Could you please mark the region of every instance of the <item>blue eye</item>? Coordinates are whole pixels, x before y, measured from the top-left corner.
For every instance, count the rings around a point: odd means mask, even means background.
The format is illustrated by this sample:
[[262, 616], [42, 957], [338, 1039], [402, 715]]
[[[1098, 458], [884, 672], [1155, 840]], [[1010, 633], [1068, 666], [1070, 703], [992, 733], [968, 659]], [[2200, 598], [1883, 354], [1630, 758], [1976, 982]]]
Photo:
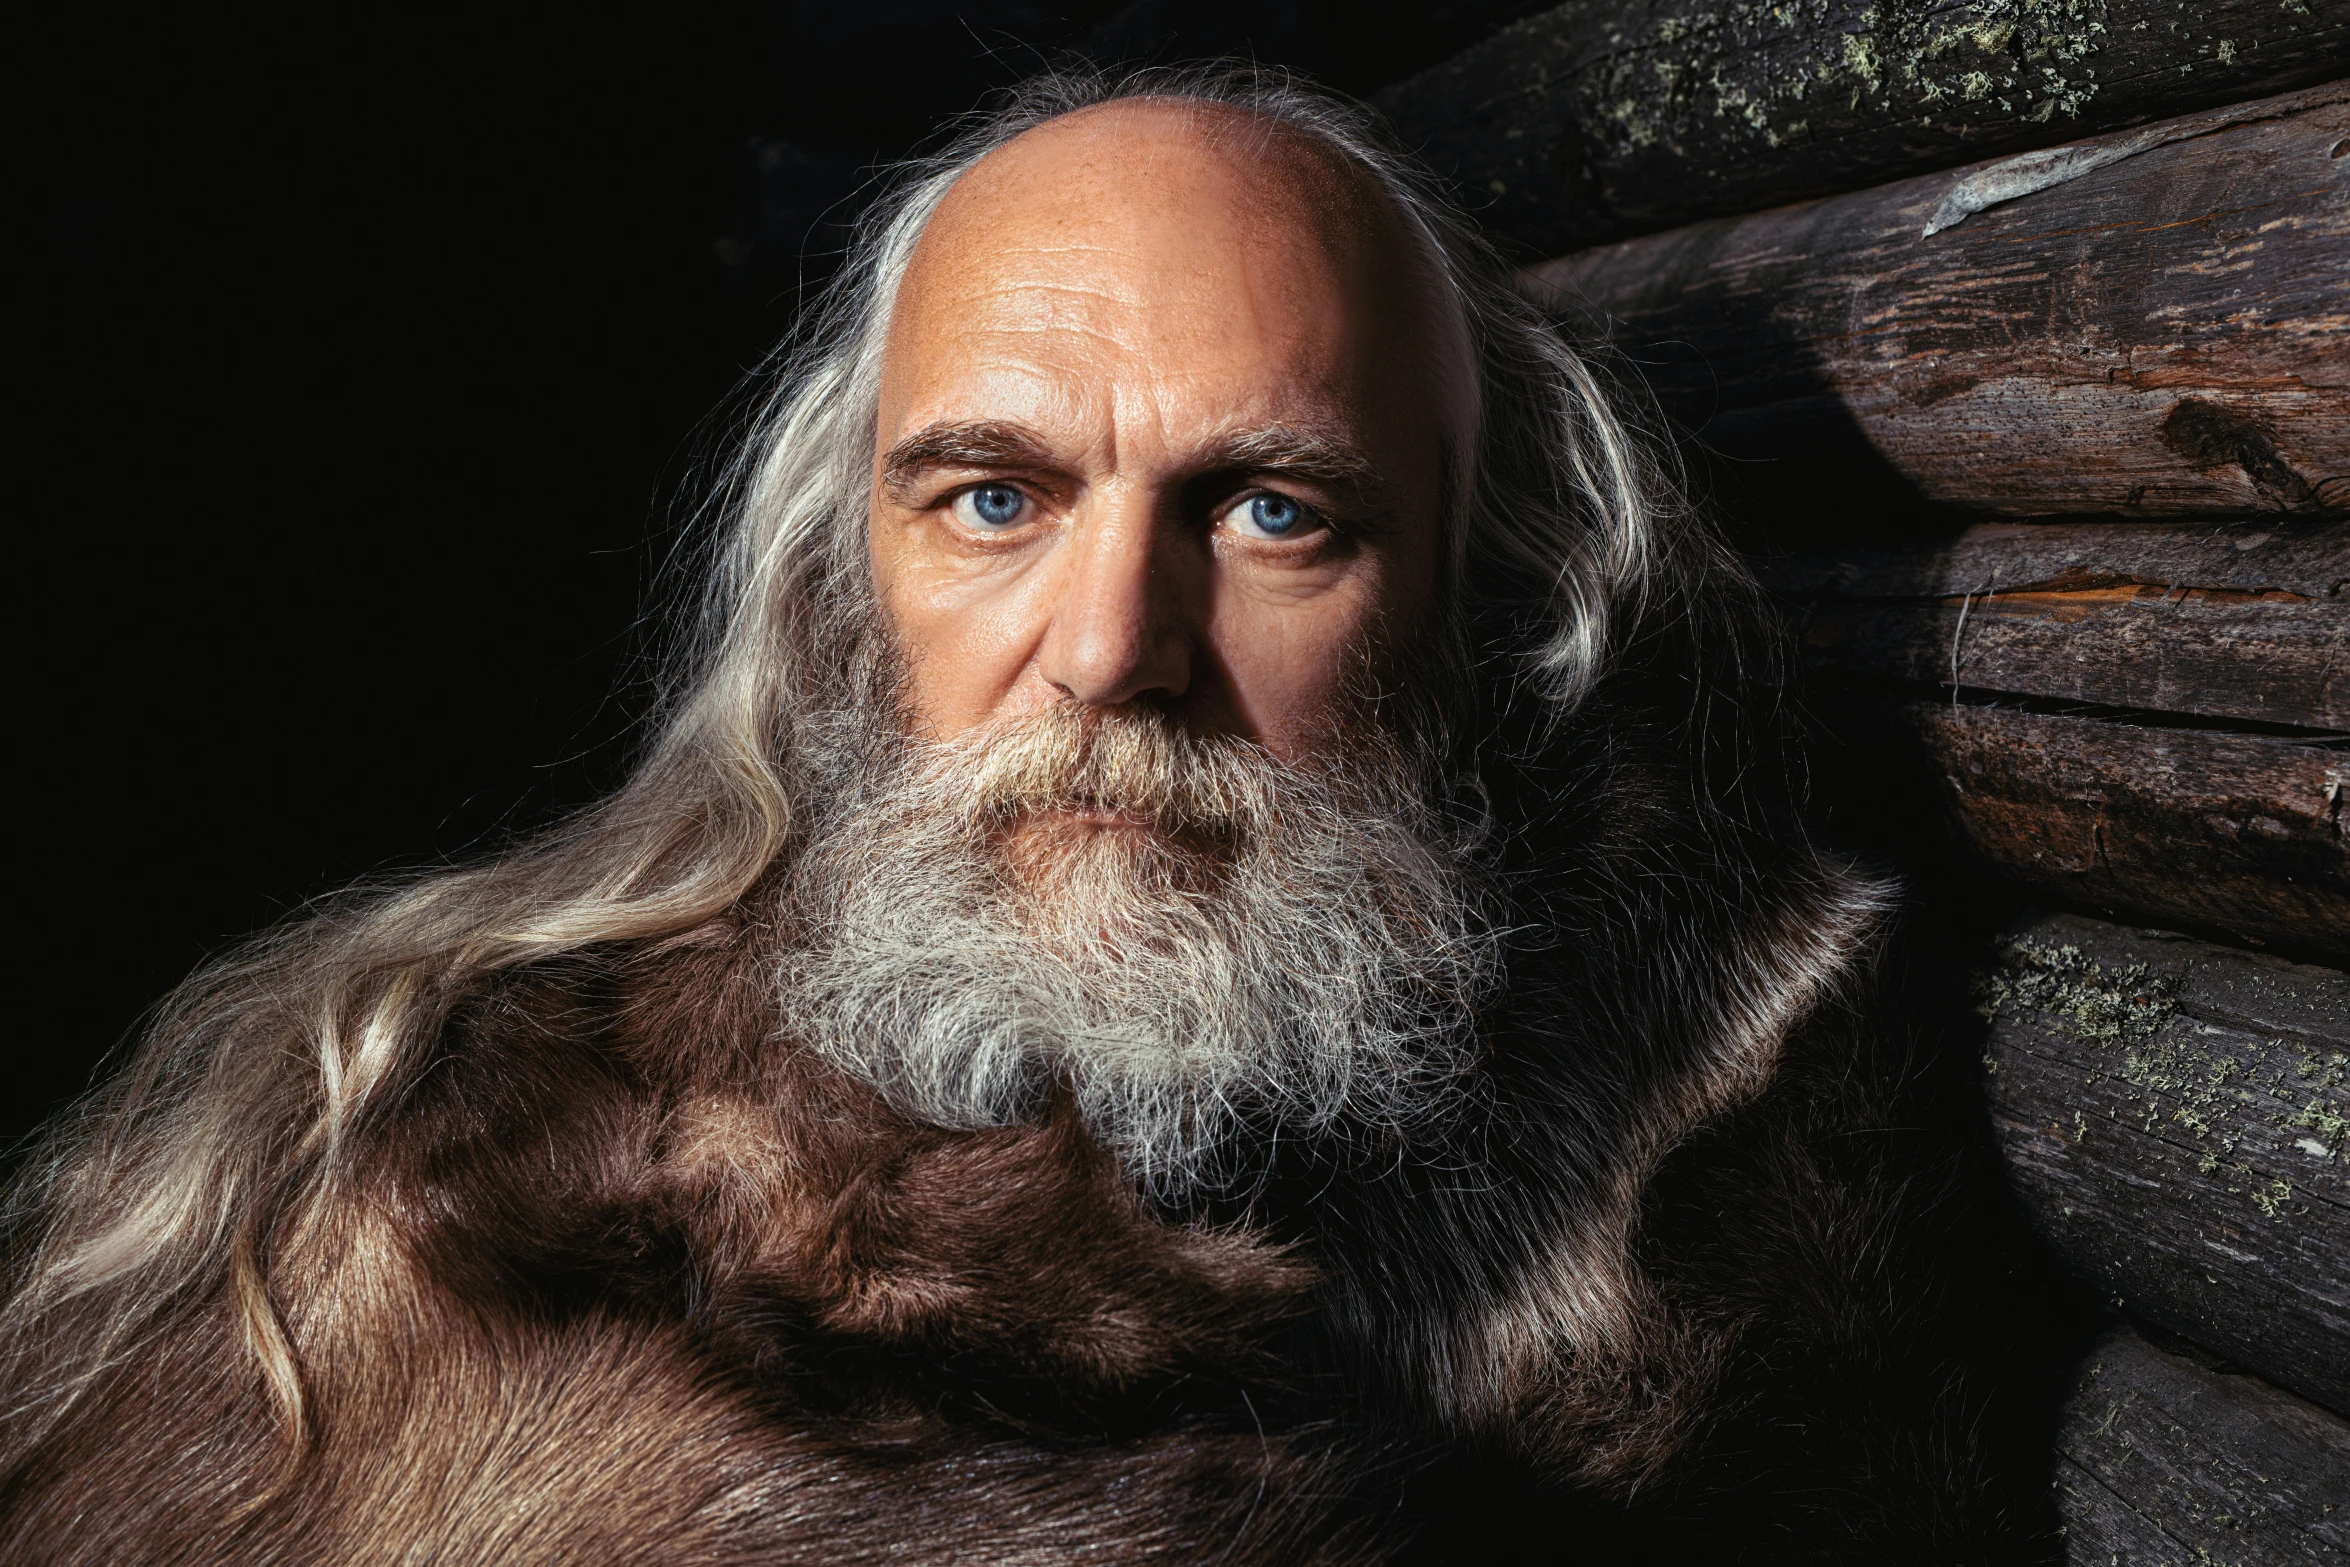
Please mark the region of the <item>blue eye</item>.
[[1011, 485], [991, 484], [977, 487], [956, 497], [955, 508], [968, 523], [981, 530], [998, 530], [1007, 528], [1021, 519], [1027, 508], [1027, 500], [1021, 491]]
[[1304, 509], [1298, 501], [1286, 495], [1267, 493], [1251, 497], [1240, 510], [1247, 529], [1267, 537], [1281, 537], [1295, 530], [1305, 517]]

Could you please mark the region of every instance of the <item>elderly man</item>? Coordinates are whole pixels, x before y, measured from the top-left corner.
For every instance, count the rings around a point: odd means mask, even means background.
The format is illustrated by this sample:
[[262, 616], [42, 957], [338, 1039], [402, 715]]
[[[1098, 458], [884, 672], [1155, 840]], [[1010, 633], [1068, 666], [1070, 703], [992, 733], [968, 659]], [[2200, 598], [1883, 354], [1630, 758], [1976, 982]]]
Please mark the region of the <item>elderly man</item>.
[[1501, 1555], [1918, 1558], [1984, 1552], [2010, 1524], [1958, 1434], [1982, 1418], [1959, 1364], [1912, 1322], [1893, 1170], [1860, 1134], [1878, 1114], [1850, 1017], [1886, 897], [1809, 849], [1791, 813], [1752, 590], [1672, 494], [1580, 360], [1508, 291], [1502, 268], [1351, 109], [1245, 73], [1037, 83], [885, 201], [781, 377], [733, 478], [705, 616], [630, 785], [587, 816], [503, 859], [331, 907], [192, 979], [124, 1075], [54, 1133], [16, 1195], [2, 1538], [16, 1561], [1380, 1561]]

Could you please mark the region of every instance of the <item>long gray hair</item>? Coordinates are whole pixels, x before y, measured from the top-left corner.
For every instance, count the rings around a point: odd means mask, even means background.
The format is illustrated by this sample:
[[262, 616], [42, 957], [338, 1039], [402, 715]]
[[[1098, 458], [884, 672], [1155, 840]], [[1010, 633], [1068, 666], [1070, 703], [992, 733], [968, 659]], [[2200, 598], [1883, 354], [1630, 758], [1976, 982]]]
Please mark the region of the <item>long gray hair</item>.
[[795, 837], [794, 732], [823, 660], [828, 607], [861, 573], [881, 355], [896, 290], [926, 223], [954, 182], [992, 150], [1050, 118], [1138, 95], [1218, 104], [1261, 117], [1330, 148], [1386, 194], [1419, 237], [1466, 325], [1480, 380], [1482, 423], [1455, 498], [1452, 587], [1456, 603], [1500, 608], [1520, 627], [1521, 674], [1563, 715], [1588, 693], [1641, 598], [1678, 571], [1665, 522], [1674, 492], [1653, 443], [1626, 426], [1590, 367], [1513, 288], [1504, 264], [1364, 110], [1272, 72], [1219, 68], [1038, 78], [966, 126], [940, 152], [904, 166], [872, 209], [835, 280], [773, 359], [759, 412], [705, 511], [710, 549], [699, 612], [683, 631], [635, 773], [612, 797], [490, 862], [348, 895], [208, 965], [163, 1002], [128, 1068], [49, 1131], [9, 1198], [15, 1284], [0, 1324], [14, 1398], [1, 1417], [28, 1444], [96, 1377], [181, 1307], [227, 1289], [292, 1435], [305, 1429], [299, 1370], [269, 1297], [266, 1256], [325, 1222], [344, 1180], [354, 1125], [383, 1107], [459, 1001], [499, 974], [585, 948], [673, 934], [729, 908], [790, 852]]

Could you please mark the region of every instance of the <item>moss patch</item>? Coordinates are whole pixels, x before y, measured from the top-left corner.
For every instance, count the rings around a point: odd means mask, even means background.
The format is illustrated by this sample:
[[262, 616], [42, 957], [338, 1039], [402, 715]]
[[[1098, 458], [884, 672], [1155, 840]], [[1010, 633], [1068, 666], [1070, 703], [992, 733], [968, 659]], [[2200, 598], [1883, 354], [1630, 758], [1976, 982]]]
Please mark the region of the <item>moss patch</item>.
[[1950, 7], [1883, 3], [1859, 7], [1820, 0], [1739, 0], [1725, 6], [1689, 4], [1612, 34], [1606, 51], [1583, 68], [1576, 90], [1586, 127], [1617, 151], [1662, 147], [1681, 152], [1720, 146], [1723, 130], [1767, 149], [1804, 141], [1824, 108], [1876, 124], [1932, 125], [1940, 118], [2046, 123], [2079, 116], [2100, 91], [2099, 66], [2117, 33], [2161, 29], [2172, 52], [2185, 59], [2231, 64], [2246, 40], [2220, 37], [2193, 4], [2159, 8], [2115, 0], [1982, 0]]
[[1977, 1003], [1985, 1018], [2026, 1015], [2040, 1028], [2085, 1046], [2062, 1054], [2087, 1066], [2079, 1085], [2081, 1103], [2111, 1107], [2094, 1119], [2072, 1114], [2075, 1141], [2089, 1136], [2098, 1121], [2136, 1122], [2137, 1130], [2190, 1140], [2200, 1151], [2196, 1169], [2274, 1220], [2299, 1211], [2291, 1181], [2253, 1168], [2236, 1155], [2249, 1133], [2258, 1148], [2292, 1150], [2277, 1156], [2339, 1168], [2350, 1133], [2341, 1090], [2350, 1071], [2350, 1056], [2209, 1026], [2180, 1010], [2176, 979], [2138, 963], [2109, 967], [2071, 945], [2052, 946], [2017, 938], [2005, 944], [1995, 965], [1977, 980]]

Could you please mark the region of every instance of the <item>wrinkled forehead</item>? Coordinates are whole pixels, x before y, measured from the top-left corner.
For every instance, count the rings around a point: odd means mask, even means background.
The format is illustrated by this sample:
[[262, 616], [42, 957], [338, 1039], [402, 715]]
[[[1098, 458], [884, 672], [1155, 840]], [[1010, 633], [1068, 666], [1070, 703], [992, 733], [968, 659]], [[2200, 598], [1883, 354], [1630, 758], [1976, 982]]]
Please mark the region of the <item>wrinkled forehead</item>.
[[894, 303], [884, 377], [886, 407], [917, 367], [990, 374], [999, 382], [1054, 378], [1061, 396], [1090, 375], [1110, 378], [1143, 364], [1157, 377], [1221, 378], [1244, 400], [1276, 385], [1337, 398], [1399, 376], [1443, 376], [1456, 333], [1424, 241], [1384, 191], [1350, 161], [1301, 132], [1252, 113], [1217, 105], [1140, 98], [1077, 112], [1028, 131], [982, 159], [951, 190], [925, 229]]

